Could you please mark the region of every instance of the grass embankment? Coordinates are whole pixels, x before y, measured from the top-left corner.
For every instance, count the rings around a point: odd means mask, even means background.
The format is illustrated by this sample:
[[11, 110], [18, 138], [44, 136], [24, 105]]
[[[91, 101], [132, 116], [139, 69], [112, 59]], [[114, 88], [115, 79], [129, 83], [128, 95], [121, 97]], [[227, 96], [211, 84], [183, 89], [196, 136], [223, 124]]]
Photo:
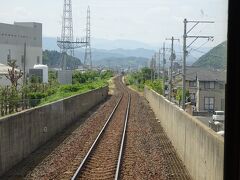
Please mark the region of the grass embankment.
[[114, 81], [115, 81], [116, 76], [113, 76], [115, 77], [111, 77], [108, 81], [109, 93], [111, 95], [113, 95], [115, 92], [116, 86]]
[[[142, 92], [143, 92], [144, 88], [144, 86], [146, 86], [160, 94], [163, 95], [163, 81], [160, 77], [160, 79], [151, 80], [151, 69], [147, 68], [144, 68], [139, 71], [131, 73], [126, 76], [125, 77], [125, 81], [127, 85], [128, 85], [135, 90]], [[178, 87], [172, 90], [172, 98], [179, 102], [179, 104], [180, 104], [182, 97], [182, 88], [180, 87]], [[188, 102], [190, 102], [190, 97], [189, 90], [187, 90], [185, 96], [187, 100], [188, 98]], [[164, 90], [168, 89], [167, 88], [165, 85]], [[166, 80], [167, 82], [167, 79]]]
[[144, 84], [140, 83], [137, 83], [132, 76], [132, 74], [129, 74], [124, 77], [124, 78], [126, 85], [131, 87], [133, 89], [137, 91], [142, 92], [144, 91]]
[[109, 71], [88, 71], [84, 72], [76, 71], [73, 72], [72, 83], [71, 85], [62, 85], [58, 83], [57, 78], [57, 72], [53, 71], [49, 71], [49, 83], [41, 83], [41, 79], [39, 77], [35, 76], [27, 78], [25, 83], [17, 87], [14, 82], [11, 86], [6, 86], [2, 87], [0, 86], [0, 116], [4, 116], [10, 114], [22, 111], [23, 110], [53, 102], [62, 99], [79, 94], [92, 90], [100, 88], [108, 85], [108, 80], [113, 76], [113, 72]]
[[53, 94], [42, 99], [39, 105], [43, 105], [49, 103], [62, 99], [76, 95], [80, 94], [96, 89], [109, 85], [108, 84], [106, 80], [98, 80], [100, 81], [91, 82], [87, 82], [82, 84], [66, 85], [62, 85], [58, 87], [56, 93]]
[[163, 84], [162, 79], [158, 79], [153, 81], [151, 81], [151, 70], [147, 68], [144, 68], [137, 72], [134, 72], [125, 76], [125, 79], [126, 85], [130, 86], [132, 88], [137, 91], [142, 92], [144, 91], [144, 86], [148, 86], [150, 88], [154, 90], [160, 94], [162, 94], [163, 90]]
[[84, 73], [79, 72], [75, 71], [73, 75], [73, 84], [69, 85], [61, 85], [57, 83], [56, 82], [56, 78], [52, 81], [54, 82], [52, 85], [48, 85], [47, 88], [46, 87], [44, 91], [39, 91], [39, 89], [36, 91], [31, 93], [31, 98], [34, 105], [35, 106], [42, 105], [56, 101], [69, 97], [83, 93], [109, 85], [109, 81], [113, 75], [114, 74], [110, 71], [102, 72], [92, 71], [88, 71]]

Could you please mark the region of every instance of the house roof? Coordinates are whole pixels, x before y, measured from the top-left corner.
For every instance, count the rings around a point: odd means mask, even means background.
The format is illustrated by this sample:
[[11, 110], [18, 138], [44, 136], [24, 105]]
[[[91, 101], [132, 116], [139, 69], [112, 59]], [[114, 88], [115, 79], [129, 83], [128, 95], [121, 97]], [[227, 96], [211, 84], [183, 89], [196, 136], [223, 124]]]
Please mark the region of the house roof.
[[187, 67], [186, 70], [186, 80], [192, 81], [196, 80], [197, 77], [199, 81], [226, 81], [226, 71], [222, 70], [215, 70], [204, 68], [191, 67]]

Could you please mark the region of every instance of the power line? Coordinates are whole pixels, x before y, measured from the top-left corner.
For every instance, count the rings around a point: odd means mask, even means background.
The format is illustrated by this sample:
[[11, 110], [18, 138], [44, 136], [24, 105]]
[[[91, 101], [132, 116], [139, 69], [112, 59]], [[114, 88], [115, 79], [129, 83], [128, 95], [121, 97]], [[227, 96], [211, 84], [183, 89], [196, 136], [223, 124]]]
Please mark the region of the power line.
[[197, 48], [190, 48], [192, 49], [187, 52], [190, 53], [193, 49], [198, 50], [199, 49], [209, 42], [209, 38], [207, 41], [202, 44]]
[[190, 56], [197, 60], [200, 58], [197, 58], [191, 54], [189, 54]]

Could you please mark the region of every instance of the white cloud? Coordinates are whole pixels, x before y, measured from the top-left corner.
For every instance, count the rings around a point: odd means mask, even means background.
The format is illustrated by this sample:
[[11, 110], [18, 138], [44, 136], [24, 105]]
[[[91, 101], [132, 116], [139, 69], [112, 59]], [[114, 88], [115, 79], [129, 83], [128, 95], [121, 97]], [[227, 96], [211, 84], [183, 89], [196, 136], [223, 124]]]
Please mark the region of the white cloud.
[[[183, 19], [186, 18], [194, 20], [206, 20], [210, 19], [216, 21], [216, 26], [209, 28], [209, 32], [205, 31], [207, 33], [213, 33], [219, 41], [226, 39], [227, 4], [226, 0], [171, 0], [89, 0], [72, 0], [73, 5], [74, 27], [75, 36], [80, 36], [84, 35], [86, 11], [88, 5], [91, 6], [92, 37], [115, 39], [120, 38], [137, 40], [154, 43], [162, 41], [167, 37], [176, 36], [181, 37], [183, 32]], [[63, 0], [44, 0], [40, 1], [24, 0], [10, 0], [1, 2], [0, 11], [0, 22], [12, 23], [15, 21], [38, 21], [43, 23], [43, 31], [44, 35], [56, 37], [60, 35], [61, 29], [61, 18], [63, 6]]]

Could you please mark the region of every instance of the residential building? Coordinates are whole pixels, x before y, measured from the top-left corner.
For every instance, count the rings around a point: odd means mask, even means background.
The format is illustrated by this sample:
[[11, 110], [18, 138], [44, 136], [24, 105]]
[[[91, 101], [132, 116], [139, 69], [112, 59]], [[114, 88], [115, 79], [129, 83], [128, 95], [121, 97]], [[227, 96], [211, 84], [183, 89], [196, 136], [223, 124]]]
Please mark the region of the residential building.
[[182, 69], [182, 67], [179, 62], [173, 62], [173, 72], [180, 72]]
[[226, 75], [226, 71], [222, 70], [213, 70], [204, 68], [200, 68], [190, 67], [186, 69], [186, 89], [188, 89], [189, 90], [191, 102], [196, 106], [196, 111], [203, 112], [211, 112], [215, 110], [224, 110], [225, 108], [225, 91]]

